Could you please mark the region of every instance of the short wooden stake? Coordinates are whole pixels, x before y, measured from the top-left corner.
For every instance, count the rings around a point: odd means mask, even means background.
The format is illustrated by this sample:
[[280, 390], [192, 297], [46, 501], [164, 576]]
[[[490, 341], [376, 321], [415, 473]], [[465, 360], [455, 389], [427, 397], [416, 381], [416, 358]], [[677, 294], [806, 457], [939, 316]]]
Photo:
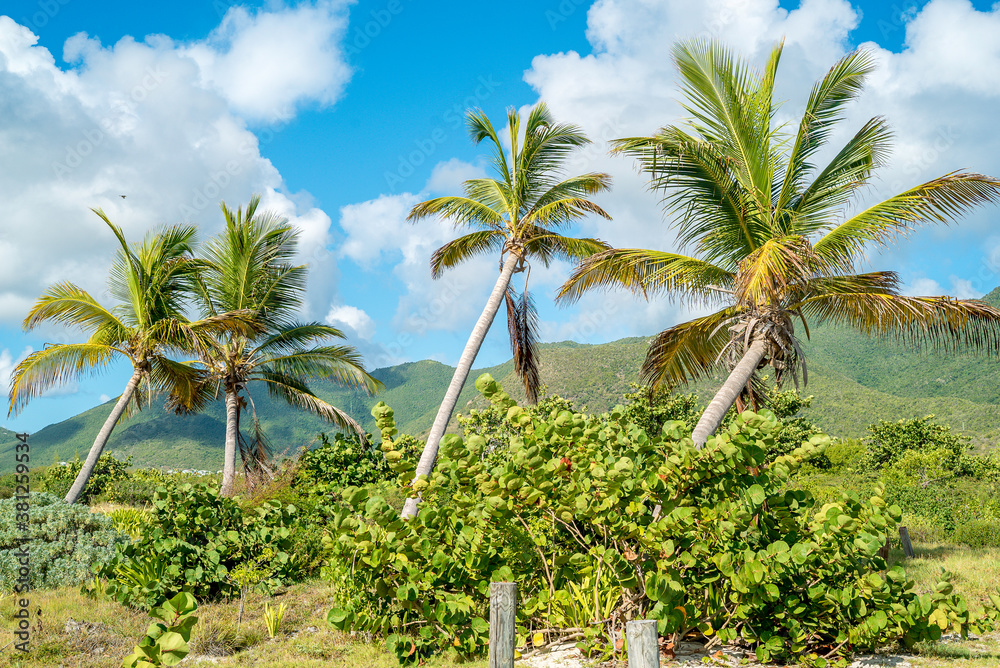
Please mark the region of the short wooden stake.
[[902, 548], [906, 557], [910, 559], [913, 559], [915, 555], [911, 543], [907, 528], [901, 525], [898, 530], [901, 542]]
[[515, 624], [517, 604], [517, 588], [516, 583], [504, 582], [495, 582], [490, 584], [490, 619], [488, 663], [489, 668], [513, 668], [515, 653]]
[[657, 627], [655, 620], [628, 621], [626, 628], [628, 668], [660, 668]]

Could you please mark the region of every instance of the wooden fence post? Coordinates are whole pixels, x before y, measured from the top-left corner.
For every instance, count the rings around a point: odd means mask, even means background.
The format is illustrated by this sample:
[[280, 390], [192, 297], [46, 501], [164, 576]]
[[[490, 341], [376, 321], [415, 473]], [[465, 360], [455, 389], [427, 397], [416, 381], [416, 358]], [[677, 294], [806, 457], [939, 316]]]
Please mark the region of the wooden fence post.
[[901, 525], [898, 530], [903, 551], [907, 558], [912, 559], [915, 557], [907, 528]]
[[488, 664], [489, 668], [513, 668], [515, 652], [515, 624], [517, 604], [517, 588], [516, 583], [503, 582], [492, 582], [490, 586], [490, 616]]
[[628, 621], [626, 628], [628, 668], [660, 668], [657, 627], [655, 620]]

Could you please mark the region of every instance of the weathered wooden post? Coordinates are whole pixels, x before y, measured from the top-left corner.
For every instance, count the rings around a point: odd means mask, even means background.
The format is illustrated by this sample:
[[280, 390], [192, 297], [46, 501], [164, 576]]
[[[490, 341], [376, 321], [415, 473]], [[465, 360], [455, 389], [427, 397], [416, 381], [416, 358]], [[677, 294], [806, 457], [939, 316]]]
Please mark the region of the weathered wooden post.
[[517, 604], [517, 588], [516, 583], [504, 582], [492, 582], [490, 586], [490, 618], [488, 664], [488, 668], [513, 668], [515, 653], [515, 624]]
[[898, 530], [901, 542], [902, 548], [906, 557], [910, 559], [913, 559], [915, 555], [911, 543], [907, 528], [901, 525]]
[[655, 620], [628, 621], [626, 628], [628, 668], [660, 668], [657, 626]]

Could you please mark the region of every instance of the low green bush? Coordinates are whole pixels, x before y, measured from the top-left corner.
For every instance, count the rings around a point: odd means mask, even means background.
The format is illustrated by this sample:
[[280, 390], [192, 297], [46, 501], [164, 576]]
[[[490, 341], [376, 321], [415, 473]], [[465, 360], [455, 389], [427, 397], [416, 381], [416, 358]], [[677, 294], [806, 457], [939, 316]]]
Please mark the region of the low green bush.
[[[109, 486], [118, 481], [128, 480], [129, 476], [128, 468], [131, 464], [131, 457], [124, 460], [120, 460], [110, 453], [104, 453], [99, 458], [96, 463], [92, 474], [78, 501], [84, 503], [89, 503], [95, 498], [101, 495]], [[47, 468], [40, 477], [38, 483], [41, 490], [64, 498], [83, 467], [83, 463], [77, 455], [74, 459], [64, 464], [55, 464]]]
[[[655, 435], [624, 419], [621, 407], [601, 417], [563, 410], [544, 415], [517, 406], [488, 375], [475, 384], [520, 435], [510, 437], [506, 458], [492, 459], [489, 440], [480, 434], [443, 439], [437, 468], [429, 479], [414, 480], [411, 490], [423, 496], [417, 516], [408, 520], [367, 488], [349, 488], [331, 525], [329, 577], [337, 581], [337, 601], [328, 618], [337, 629], [382, 634], [401, 662], [415, 662], [450, 647], [467, 656], [483, 653], [487, 639], [489, 582], [512, 581], [518, 583], [517, 639], [521, 649], [569, 636], [590, 656], [615, 654], [627, 620], [655, 619], [660, 635], [698, 635], [747, 643], [761, 661], [802, 661], [817, 667], [890, 642], [906, 644], [940, 637], [944, 629], [990, 628], [998, 613], [995, 608], [973, 621], [963, 600], [944, 582], [931, 594], [917, 594], [901, 567], [889, 568], [878, 552], [901, 513], [885, 502], [877, 486], [869, 499], [851, 493], [819, 506], [808, 492], [786, 487], [792, 471], [821, 452], [830, 439], [817, 434], [788, 454], [770, 458], [781, 425], [773, 415], [742, 413], [698, 451], [682, 422], [668, 423]], [[405, 485], [413, 476], [412, 464], [393, 449], [395, 430], [391, 409], [380, 403], [372, 412], [380, 428], [387, 461]]]
[[241, 564], [254, 561], [269, 547], [272, 555], [264, 585], [269, 588], [300, 578], [301, 566], [291, 553], [290, 535], [297, 509], [274, 501], [265, 502], [258, 508], [245, 511], [236, 500], [218, 496], [217, 489], [201, 484], [170, 485], [157, 491], [153, 499], [152, 518], [135, 541], [122, 547], [99, 571], [100, 576], [109, 580], [105, 592], [124, 604], [136, 607], [149, 606], [185, 590], [202, 600], [216, 600], [238, 594], [238, 586], [228, 577], [230, 571]]
[[955, 530], [953, 537], [954, 542], [976, 548], [1000, 547], [1000, 522], [985, 520], [974, 520], [959, 525]]
[[297, 472], [292, 485], [298, 488], [305, 488], [312, 492], [324, 492], [330, 490], [337, 490], [350, 486], [359, 486], [383, 481], [392, 475], [381, 452], [373, 445], [370, 433], [363, 442], [359, 435], [353, 433], [348, 435], [337, 433], [331, 438], [321, 432], [319, 445], [302, 453], [299, 458]]
[[112, 480], [105, 484], [100, 495], [100, 499], [112, 503], [133, 506], [150, 506], [157, 488], [165, 485], [172, 478], [156, 469], [138, 469], [128, 473], [126, 476]]
[[825, 454], [830, 464], [831, 471], [839, 473], [843, 472], [848, 473], [858, 468], [867, 450], [866, 445], [862, 442], [855, 439], [838, 439], [830, 443], [826, 450]]
[[876, 471], [890, 466], [909, 451], [920, 451], [934, 449], [940, 449], [948, 453], [943, 465], [951, 471], [959, 464], [961, 456], [969, 449], [968, 440], [952, 433], [950, 427], [933, 421], [934, 416], [930, 415], [923, 418], [911, 419], [902, 419], [896, 422], [881, 421], [870, 426], [866, 452], [861, 463], [861, 468]]
[[[91, 513], [89, 507], [79, 504], [68, 505], [60, 498], [46, 493], [30, 492], [27, 509], [29, 540], [23, 544], [28, 553], [29, 581], [33, 590], [77, 585], [92, 578], [92, 567], [106, 562], [113, 557], [117, 548], [127, 545], [129, 540], [127, 535], [116, 530], [111, 519], [98, 513]], [[18, 553], [22, 547], [23, 520], [24, 505], [15, 497], [0, 501], [0, 590], [9, 591], [15, 586], [21, 565]]]

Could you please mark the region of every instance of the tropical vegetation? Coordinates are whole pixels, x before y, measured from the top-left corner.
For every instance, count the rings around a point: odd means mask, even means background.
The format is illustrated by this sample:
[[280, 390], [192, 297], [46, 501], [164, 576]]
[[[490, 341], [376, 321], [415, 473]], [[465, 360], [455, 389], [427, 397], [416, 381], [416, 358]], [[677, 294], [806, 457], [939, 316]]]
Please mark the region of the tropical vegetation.
[[[331, 379], [343, 385], [375, 392], [382, 384], [369, 374], [355, 348], [333, 342], [346, 338], [339, 329], [317, 322], [300, 322], [294, 319], [301, 307], [308, 267], [292, 264], [296, 252], [298, 232], [274, 212], [258, 211], [260, 195], [252, 197], [245, 210], [241, 207], [234, 212], [223, 203], [221, 207], [227, 225], [224, 231], [206, 244], [199, 274], [199, 293], [207, 318], [242, 311], [255, 326], [254, 332], [226, 332], [205, 341], [197, 350], [199, 357], [189, 368], [196, 369], [197, 381], [184, 388], [188, 395], [173, 393], [169, 399], [180, 409], [200, 408], [220, 394], [224, 396], [226, 408], [226, 436], [221, 494], [227, 496], [233, 493], [238, 450], [246, 473], [252, 477], [270, 473], [268, 466], [271, 449], [256, 412], [250, 387], [254, 382], [265, 386], [270, 395], [297, 409], [308, 411], [339, 427], [364, 434], [357, 422], [342, 410], [318, 398], [307, 385], [312, 378]], [[241, 415], [249, 413], [252, 430], [248, 440], [241, 430]]]
[[[760, 661], [843, 668], [853, 653], [891, 646], [934, 652], [944, 634], [990, 633], [999, 629], [1000, 458], [930, 414], [883, 421], [872, 415], [863, 438], [832, 439], [809, 415], [816, 398], [780, 388], [786, 378], [806, 377], [804, 351], [791, 322], [815, 322], [935, 346], [996, 352], [1000, 310], [983, 301], [904, 297], [893, 272], [858, 273], [863, 254], [922, 224], [947, 221], [998, 195], [997, 180], [968, 172], [950, 174], [838, 219], [881, 161], [889, 137], [883, 120], [873, 119], [822, 169], [811, 165], [872, 66], [865, 52], [850, 53], [814, 87], [797, 135], [774, 128], [773, 84], [781, 47], [758, 72], [717, 44], [693, 41], [674, 49], [692, 119], [650, 137], [619, 140], [616, 151], [636, 157], [677, 218], [676, 230], [695, 255], [609, 248], [601, 242], [561, 234], [585, 214], [608, 215], [588, 198], [609, 186], [606, 174], [564, 177], [566, 158], [588, 141], [575, 126], [555, 124], [544, 105], [508, 115], [509, 147], [481, 111], [468, 114], [473, 141], [490, 140], [498, 178], [466, 181], [464, 197], [437, 197], [413, 208], [412, 220], [438, 215], [472, 231], [437, 250], [431, 262], [434, 275], [478, 254], [500, 253], [500, 276], [435, 417], [428, 442], [400, 432], [395, 410], [382, 400], [370, 409], [375, 434], [313, 390], [314, 379], [371, 394], [380, 384], [335, 327], [300, 321], [306, 267], [295, 264], [296, 233], [284, 218], [259, 210], [259, 196], [235, 211], [221, 205], [227, 228], [195, 256], [192, 228], [169, 228], [131, 246], [102, 213], [121, 245], [110, 279], [119, 305], [108, 311], [70, 283], [50, 287], [25, 322], [75, 324], [91, 334], [86, 343], [47, 347], [17, 367], [11, 410], [56, 383], [124, 354], [135, 370], [88, 456], [1, 479], [0, 524], [0, 599], [12, 596], [22, 578], [33, 584], [32, 601], [58, 602], [55, 627], [36, 613], [23, 622], [42, 640], [13, 665], [104, 665], [111, 654], [126, 667], [175, 665], [189, 654], [251, 663], [286, 650], [296, 654], [267, 664], [300, 666], [352, 656], [360, 637], [382, 639], [397, 663], [434, 666], [474, 661], [488, 648], [491, 581], [517, 583], [516, 646], [526, 655], [569, 640], [591, 659], [623, 659], [628, 621], [654, 619], [665, 652], [694, 644], [705, 657], [722, 642]], [[646, 354], [640, 387], [616, 365], [600, 392], [585, 367], [578, 380], [609, 407], [587, 411], [573, 399], [545, 393], [527, 279], [531, 261], [581, 260], [562, 294], [572, 300], [591, 288], [623, 285], [643, 295], [664, 293], [722, 309], [659, 334]], [[146, 405], [156, 391], [180, 414], [206, 409], [212, 397], [225, 396], [225, 463], [219, 474], [130, 469], [131, 461], [100, 452], [126, 408]], [[275, 459], [250, 389], [255, 382], [281, 403], [313, 413], [341, 430], [283, 461]], [[461, 434], [443, 435], [483, 337], [504, 300], [515, 360], [509, 365], [520, 403], [487, 373], [474, 383], [480, 396], [458, 420]], [[893, 548], [901, 524], [917, 544], [919, 558], [903, 566]], [[78, 622], [64, 614], [75, 605], [104, 615], [115, 623]], [[94, 504], [92, 509], [27, 489], [26, 477], [48, 490]], [[705, 410], [698, 392], [676, 393], [677, 383], [695, 378], [711, 399]], [[194, 304], [203, 308], [200, 321], [183, 315]], [[511, 278], [522, 271], [526, 282], [518, 294]], [[714, 373], [729, 375], [717, 393]], [[237, 452], [246, 475], [236, 476]]]
[[[521, 115], [511, 107], [507, 113], [509, 154], [494, 127], [481, 110], [470, 111], [466, 120], [473, 142], [490, 141], [492, 151], [491, 164], [498, 177], [466, 180], [463, 195], [434, 198], [413, 207], [408, 219], [414, 222], [433, 215], [453, 222], [456, 228], [474, 230], [438, 248], [431, 257], [431, 272], [436, 279], [445, 270], [479, 255], [500, 253], [500, 274], [464, 349], [434, 421], [416, 471], [417, 480], [433, 471], [439, 445], [479, 350], [503, 300], [506, 304], [515, 369], [530, 400], [535, 401], [540, 383], [535, 346], [537, 337], [536, 312], [527, 288], [531, 260], [547, 266], [554, 259], [580, 260], [608, 247], [597, 239], [567, 237], [559, 232], [590, 212], [609, 219], [610, 215], [588, 198], [610, 188], [611, 180], [607, 174], [594, 173], [565, 177], [565, 163], [572, 152], [590, 142], [577, 126], [556, 123], [544, 102], [538, 104], [529, 111], [522, 125]], [[512, 276], [526, 271], [523, 293], [519, 298], [511, 287]], [[403, 515], [410, 518], [416, 512], [417, 498], [408, 501]]]
[[174, 226], [149, 235], [141, 244], [128, 244], [123, 232], [98, 208], [94, 212], [106, 223], [120, 244], [109, 278], [109, 292], [117, 303], [108, 309], [80, 287], [68, 282], [54, 284], [39, 299], [22, 322], [26, 330], [48, 322], [80, 329], [90, 334], [84, 343], [47, 344], [42, 350], [35, 351], [17, 365], [12, 375], [9, 414], [17, 414], [31, 399], [82, 374], [106, 370], [117, 358], [126, 358], [133, 367], [132, 375], [97, 435], [85, 461], [65, 498], [69, 504], [79, 500], [115, 425], [127, 414], [141, 409], [154, 392], [171, 392], [190, 407], [190, 391], [195, 375], [190, 368], [173, 360], [171, 353], [199, 349], [206, 335], [223, 331], [248, 331], [251, 327], [236, 313], [216, 314], [203, 320], [191, 321], [183, 314], [194, 288], [199, 265], [192, 256], [195, 228], [191, 226]]
[[845, 215], [887, 155], [891, 134], [885, 119], [872, 118], [823, 166], [815, 165], [850, 102], [857, 98], [876, 61], [862, 49], [844, 56], [812, 89], [794, 136], [774, 124], [779, 107], [774, 98], [774, 82], [783, 47], [775, 46], [763, 70], [757, 70], [719, 43], [701, 40], [677, 44], [673, 51], [688, 121], [662, 128], [655, 135], [616, 140], [613, 152], [635, 158], [654, 189], [661, 192], [680, 245], [694, 250], [694, 255], [643, 249], [610, 249], [585, 259], [562, 288], [559, 298], [573, 301], [589, 289], [619, 286], [645, 297], [661, 294], [718, 310], [662, 331], [650, 345], [642, 371], [643, 379], [654, 386], [674, 384], [707, 376], [721, 364], [731, 372], [692, 432], [696, 444], [703, 445], [732, 405], [758, 407], [761, 389], [759, 370], [769, 364], [778, 383], [799, 374], [808, 379], [804, 356], [794, 328], [797, 320], [808, 337], [810, 320], [849, 326], [867, 334], [895, 337], [912, 344], [996, 352], [1000, 349], [1000, 311], [980, 301], [902, 295], [898, 274], [891, 271], [859, 271], [867, 252], [885, 248], [921, 225], [946, 223], [981, 204], [1000, 200], [1000, 180], [967, 171], [952, 172]]

